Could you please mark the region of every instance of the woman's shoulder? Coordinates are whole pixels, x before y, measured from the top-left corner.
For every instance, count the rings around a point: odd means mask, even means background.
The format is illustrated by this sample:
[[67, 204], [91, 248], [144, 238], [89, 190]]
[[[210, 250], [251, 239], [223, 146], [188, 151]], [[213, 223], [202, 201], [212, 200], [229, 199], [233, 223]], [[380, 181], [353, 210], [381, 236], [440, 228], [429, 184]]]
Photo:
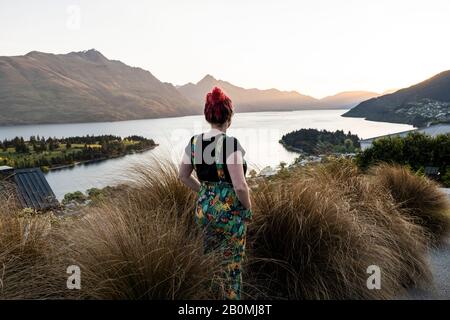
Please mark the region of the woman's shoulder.
[[243, 155], [245, 154], [245, 150], [244, 149], [241, 145], [237, 137], [225, 135], [225, 141], [227, 152], [227, 154], [230, 153], [238, 151], [241, 151]]

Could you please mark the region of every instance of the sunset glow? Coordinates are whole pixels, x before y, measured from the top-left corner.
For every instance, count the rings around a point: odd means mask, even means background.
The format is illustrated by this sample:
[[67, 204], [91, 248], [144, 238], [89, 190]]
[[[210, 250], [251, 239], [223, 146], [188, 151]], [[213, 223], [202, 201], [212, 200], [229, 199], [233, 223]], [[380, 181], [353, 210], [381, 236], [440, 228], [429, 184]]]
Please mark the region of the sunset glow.
[[450, 68], [450, 44], [448, 37], [450, 30], [450, 0], [323, 0], [293, 1], [257, 0], [127, 1], [48, 0], [42, 1], [2, 0], [0, 4], [0, 55], [22, 55], [33, 50], [55, 53], [64, 53], [95, 48], [111, 59], [116, 59], [130, 65], [147, 69], [162, 81], [180, 84], [199, 81], [206, 73], [246, 88], [255, 87], [263, 89], [275, 87], [284, 90], [295, 90], [318, 98], [349, 90], [367, 90], [379, 92], [411, 85]]

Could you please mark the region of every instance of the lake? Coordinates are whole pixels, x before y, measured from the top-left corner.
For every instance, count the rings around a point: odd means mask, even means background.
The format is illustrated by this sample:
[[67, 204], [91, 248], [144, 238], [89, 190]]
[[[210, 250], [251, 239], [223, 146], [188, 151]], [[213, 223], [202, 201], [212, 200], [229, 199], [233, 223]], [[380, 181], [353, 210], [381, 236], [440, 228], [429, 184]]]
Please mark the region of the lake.
[[[150, 166], [153, 158], [163, 159], [178, 162], [191, 136], [210, 129], [203, 116], [188, 116], [182, 117], [112, 122], [15, 126], [0, 127], [0, 139], [22, 136], [27, 139], [32, 135], [62, 137], [109, 134], [121, 136], [138, 135], [153, 139], [160, 145], [153, 150], [140, 154], [128, 155], [124, 157], [50, 172], [46, 176], [58, 199], [62, 199], [64, 194], [78, 190], [84, 191], [92, 187], [102, 187], [127, 181], [130, 166], [137, 163], [148, 162]], [[269, 165], [276, 166], [282, 161], [290, 164], [298, 154], [285, 150], [279, 141], [282, 135], [291, 131], [303, 128], [308, 128], [350, 131], [362, 138], [366, 138], [408, 130], [414, 127], [407, 125], [368, 121], [360, 118], [345, 118], [340, 116], [348, 110], [306, 110], [302, 111], [280, 112], [239, 113], [234, 116], [232, 125], [227, 133], [237, 138], [246, 151], [246, 158], [251, 168], [261, 169]]]

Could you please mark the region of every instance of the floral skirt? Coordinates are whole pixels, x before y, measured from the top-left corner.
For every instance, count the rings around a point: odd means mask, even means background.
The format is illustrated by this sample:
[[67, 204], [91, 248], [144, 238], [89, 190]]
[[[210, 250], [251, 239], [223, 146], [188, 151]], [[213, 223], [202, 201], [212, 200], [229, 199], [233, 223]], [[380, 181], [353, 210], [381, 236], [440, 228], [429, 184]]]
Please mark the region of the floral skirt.
[[241, 266], [245, 251], [247, 222], [251, 219], [252, 212], [244, 208], [237, 197], [232, 185], [225, 182], [203, 182], [199, 191], [196, 209], [196, 222], [202, 229], [204, 233], [204, 250], [206, 254], [212, 251], [218, 252], [223, 257], [224, 285], [225, 299], [235, 300], [239, 300], [241, 295], [241, 284], [242, 280], [241, 271]]

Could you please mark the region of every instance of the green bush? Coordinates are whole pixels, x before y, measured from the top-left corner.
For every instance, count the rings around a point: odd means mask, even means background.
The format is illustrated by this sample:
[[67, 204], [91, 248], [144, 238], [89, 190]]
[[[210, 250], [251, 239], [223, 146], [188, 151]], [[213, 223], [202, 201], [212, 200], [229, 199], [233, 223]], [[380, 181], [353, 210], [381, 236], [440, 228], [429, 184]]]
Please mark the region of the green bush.
[[445, 187], [450, 188], [450, 167], [447, 167], [447, 169], [443, 177], [442, 176], [442, 181]]
[[[450, 134], [440, 135], [433, 137], [419, 133], [412, 133], [405, 137], [390, 137], [378, 139], [373, 142], [373, 146], [359, 153], [356, 158], [356, 162], [360, 168], [365, 169], [379, 163], [394, 163], [409, 167], [413, 171], [419, 174], [425, 173], [425, 167], [439, 167], [441, 173], [445, 173], [449, 171], [450, 157]], [[440, 181], [447, 185], [444, 181], [443, 176]]]
[[63, 204], [67, 204], [73, 201], [80, 203], [82, 203], [86, 201], [87, 199], [86, 195], [85, 195], [80, 191], [75, 191], [77, 192], [69, 193], [65, 194], [64, 198], [62, 202]]

